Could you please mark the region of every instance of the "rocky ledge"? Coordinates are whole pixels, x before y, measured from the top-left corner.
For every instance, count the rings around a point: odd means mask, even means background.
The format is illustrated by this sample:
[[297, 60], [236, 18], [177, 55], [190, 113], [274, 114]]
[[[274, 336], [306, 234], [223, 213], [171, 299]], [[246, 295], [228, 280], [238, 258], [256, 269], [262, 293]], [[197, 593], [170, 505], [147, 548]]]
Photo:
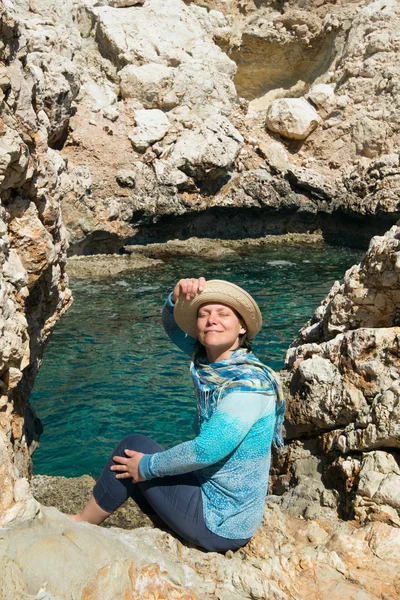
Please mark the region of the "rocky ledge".
[[307, 520], [289, 516], [273, 503], [266, 507], [262, 526], [249, 544], [242, 550], [224, 555], [203, 552], [183, 544], [169, 533], [146, 527], [130, 531], [115, 528], [107, 529], [85, 524], [75, 524], [53, 508], [42, 508], [39, 516], [27, 527], [11, 527], [0, 530], [0, 562], [2, 569], [0, 584], [0, 597], [9, 600], [106, 600], [113, 598], [156, 600], [247, 600], [251, 599], [286, 600], [339, 600], [354, 598], [362, 600], [397, 600], [399, 593], [400, 530], [380, 522], [371, 523], [361, 528], [353, 523], [334, 520]]

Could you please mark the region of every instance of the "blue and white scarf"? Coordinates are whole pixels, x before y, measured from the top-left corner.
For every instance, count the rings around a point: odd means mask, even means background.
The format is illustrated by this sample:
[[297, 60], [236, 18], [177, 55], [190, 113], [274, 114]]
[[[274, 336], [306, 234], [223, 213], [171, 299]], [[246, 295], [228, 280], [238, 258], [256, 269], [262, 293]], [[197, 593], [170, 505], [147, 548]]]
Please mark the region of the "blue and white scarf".
[[232, 391], [249, 392], [263, 392], [272, 385], [276, 394], [276, 418], [273, 442], [276, 447], [282, 448], [284, 444], [282, 433], [282, 429], [284, 418], [284, 400], [282, 387], [278, 376], [272, 369], [260, 362], [256, 356], [242, 348], [233, 352], [230, 358], [214, 363], [209, 363], [204, 352], [198, 351], [193, 358], [190, 369], [196, 394], [199, 424], [209, 419], [213, 413], [220, 399]]

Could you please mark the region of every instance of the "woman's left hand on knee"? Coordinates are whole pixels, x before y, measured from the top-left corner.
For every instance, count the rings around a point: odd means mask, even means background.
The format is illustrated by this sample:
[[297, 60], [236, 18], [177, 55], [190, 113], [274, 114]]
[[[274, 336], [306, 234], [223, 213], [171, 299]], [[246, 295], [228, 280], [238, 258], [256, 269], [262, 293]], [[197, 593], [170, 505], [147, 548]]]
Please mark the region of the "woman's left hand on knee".
[[117, 471], [116, 478], [119, 479], [130, 478], [136, 483], [144, 480], [140, 473], [139, 466], [140, 459], [145, 455], [141, 452], [137, 452], [132, 450], [126, 449], [125, 453], [128, 457], [114, 456], [113, 458], [114, 462], [119, 463], [110, 467], [111, 471]]

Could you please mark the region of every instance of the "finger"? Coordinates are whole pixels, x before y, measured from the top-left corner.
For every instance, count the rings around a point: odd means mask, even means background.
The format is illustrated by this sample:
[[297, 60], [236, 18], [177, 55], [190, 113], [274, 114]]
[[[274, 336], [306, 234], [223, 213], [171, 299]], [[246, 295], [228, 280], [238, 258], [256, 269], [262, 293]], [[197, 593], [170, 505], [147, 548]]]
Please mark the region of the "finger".
[[203, 277], [200, 277], [198, 281], [199, 285], [199, 292], [203, 291], [205, 287], [206, 281], [207, 280]]
[[110, 467], [110, 470], [114, 471], [118, 471], [125, 472], [127, 471], [127, 466], [125, 465], [114, 465]]
[[175, 286], [173, 290], [172, 297], [172, 301], [174, 304], [177, 300], [181, 293], [181, 289], [180, 282], [178, 282]]
[[130, 457], [135, 456], [133, 455], [137, 454], [137, 452], [129, 449], [125, 449], [125, 453]]
[[118, 456], [114, 456], [113, 458], [114, 462], [120, 463], [123, 464], [127, 464], [127, 463], [129, 459], [125, 457]]
[[194, 289], [195, 281], [194, 279], [187, 279], [186, 294], [186, 299], [189, 300], [193, 297], [194, 297], [195, 293], [193, 290]]
[[132, 475], [126, 472], [124, 473], [118, 474], [116, 475], [116, 479], [119, 479], [132, 478]]

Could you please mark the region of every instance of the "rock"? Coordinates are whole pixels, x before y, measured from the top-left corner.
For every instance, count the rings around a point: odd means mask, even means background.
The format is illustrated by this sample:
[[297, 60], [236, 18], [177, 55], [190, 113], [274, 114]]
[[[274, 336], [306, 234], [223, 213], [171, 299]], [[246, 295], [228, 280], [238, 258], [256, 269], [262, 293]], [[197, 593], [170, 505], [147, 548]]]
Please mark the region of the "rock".
[[162, 265], [162, 261], [132, 254], [128, 256], [113, 255], [78, 256], [69, 258], [67, 265], [67, 270], [70, 277], [81, 279], [89, 279], [95, 277], [107, 277], [122, 273], [128, 273], [138, 269], [146, 268]]
[[383, 153], [388, 129], [386, 124], [365, 116], [359, 120], [354, 130], [353, 136], [356, 147], [357, 153], [370, 158], [374, 158]]
[[399, 494], [400, 484], [400, 467], [392, 455], [386, 452], [378, 451], [374, 451], [370, 453], [365, 454], [360, 467], [359, 480], [355, 502], [355, 513], [361, 521], [366, 521], [367, 518], [377, 520], [382, 514], [386, 522], [391, 522], [399, 526], [400, 522], [398, 511], [400, 508], [400, 498]]
[[124, 8], [134, 6], [143, 5], [145, 0], [103, 0], [99, 2], [99, 5], [107, 5], [112, 6], [116, 8]]
[[[78, 598], [121, 597], [160, 597], [184, 600], [204, 600], [216, 596], [224, 600], [243, 600], [266, 597], [279, 599], [291, 597], [335, 600], [360, 596], [368, 600], [377, 600], [382, 597], [394, 600], [399, 580], [397, 566], [400, 546], [399, 530], [379, 522], [358, 529], [352, 524], [325, 520], [311, 522], [285, 516], [275, 504], [266, 509], [263, 524], [250, 543], [238, 552], [223, 555], [203, 552], [186, 546], [170, 535], [157, 529], [141, 528], [131, 532], [113, 528], [107, 529], [85, 524], [75, 524], [53, 509], [43, 507], [41, 517], [33, 522], [29, 528], [17, 527], [3, 532], [0, 559], [2, 567], [1, 593], [8, 584], [8, 598], [52, 598], [67, 599], [73, 588]], [[26, 551], [27, 545], [34, 553]]]
[[134, 98], [140, 101], [145, 109], [169, 109], [178, 104], [178, 100], [175, 94], [171, 93], [174, 81], [174, 68], [154, 63], [150, 63], [142, 66], [128, 65], [118, 72], [121, 79], [121, 94], [123, 98]]
[[144, 151], [153, 143], [162, 139], [166, 134], [170, 127], [170, 123], [168, 118], [161, 110], [155, 109], [148, 110], [135, 110], [135, 120], [136, 126], [132, 133], [128, 136], [134, 148], [139, 151]]
[[116, 174], [116, 179], [119, 185], [123, 187], [134, 188], [136, 183], [135, 175], [134, 171], [127, 170], [125, 169], [120, 169]]
[[[231, 106], [237, 97], [231, 78], [235, 71], [235, 64], [217, 47], [212, 38], [212, 32], [228, 23], [223, 15], [215, 12], [209, 15], [204, 11], [198, 11], [196, 7], [189, 7], [179, 0], [153, 0], [142, 7], [116, 10], [108, 6], [92, 9], [97, 21], [96, 37], [103, 54], [122, 70], [121, 84], [125, 94], [130, 94], [137, 90], [151, 108], [155, 108], [156, 98], [151, 99], [151, 89], [155, 90], [160, 102], [167, 103], [169, 107], [179, 103], [193, 104], [199, 112], [206, 116], [217, 113], [223, 106], [224, 112], [231, 112]], [[169, 99], [163, 98], [163, 89], [168, 89], [174, 76], [173, 94], [165, 94]], [[160, 65], [158, 71], [155, 65]]]
[[118, 111], [115, 107], [111, 106], [107, 107], [105, 107], [102, 112], [103, 112], [104, 117], [113, 122], [114, 122], [118, 119], [119, 115]]
[[335, 102], [335, 95], [332, 86], [325, 84], [319, 84], [312, 86], [306, 95], [306, 99], [310, 101], [319, 108], [322, 108], [328, 111], [334, 106]]
[[[31, 490], [34, 497], [40, 503], [45, 506], [55, 507], [63, 513], [70, 514], [75, 514], [81, 511], [90, 497], [94, 486], [94, 479], [88, 475], [84, 476], [71, 478], [40, 475], [35, 475], [31, 481]], [[138, 507], [131, 499], [107, 519], [102, 526], [109, 527], [120, 527], [126, 529], [133, 529], [139, 527], [151, 527], [152, 523], [148, 517], [142, 513]]]
[[[0, 493], [0, 527], [10, 527], [16, 522], [32, 521], [39, 511], [39, 505], [31, 495], [28, 480], [31, 470], [30, 454], [35, 450], [40, 425], [29, 405], [29, 398], [47, 340], [55, 324], [71, 303], [71, 296], [65, 271], [66, 247], [65, 231], [61, 219], [60, 182], [66, 163], [48, 147], [65, 130], [70, 114], [71, 102], [77, 92], [76, 70], [66, 57], [48, 54], [44, 47], [40, 53], [33, 50], [35, 42], [27, 33], [25, 23], [16, 13], [14, 4], [9, 2], [0, 7], [1, 42], [0, 47], [0, 110], [1, 114], [0, 137], [0, 186], [2, 194], [2, 205], [0, 209], [0, 294], [2, 310], [1, 324], [2, 332], [0, 348], [1, 381], [0, 388], [0, 475], [2, 482]], [[5, 579], [6, 585], [15, 579], [16, 595], [21, 589], [18, 570], [11, 569]]]
[[[397, 349], [400, 333], [397, 317], [400, 298], [398, 293], [399, 281], [400, 227], [394, 226], [382, 237], [373, 237], [368, 251], [362, 261], [347, 271], [342, 284], [337, 282], [288, 352], [286, 358], [288, 397], [286, 429], [288, 438], [293, 439], [300, 435], [314, 436], [321, 450], [318, 460], [327, 462], [324, 468], [328, 474], [325, 482], [328, 488], [341, 480], [343, 510], [356, 515], [360, 520], [377, 519], [397, 525], [400, 516], [398, 492], [400, 474], [397, 455], [394, 451], [400, 440], [399, 386], [400, 358]], [[289, 459], [277, 481], [284, 481], [295, 469], [298, 459], [295, 455]], [[350, 489], [354, 495], [352, 500], [346, 497]], [[364, 453], [360, 463], [360, 453]]]
[[22, 140], [17, 131], [7, 127], [4, 133], [0, 138], [0, 183], [1, 189], [7, 189], [11, 187], [20, 185], [24, 181], [28, 164], [28, 149]]
[[184, 133], [166, 156], [168, 163], [179, 169], [189, 176], [199, 180], [220, 178], [226, 175], [236, 159], [243, 143], [243, 138], [226, 118], [220, 117], [211, 117], [200, 127], [191, 132]]
[[266, 125], [268, 129], [287, 138], [301, 140], [306, 139], [310, 134], [322, 121], [315, 109], [303, 98], [287, 98], [273, 101], [268, 109], [267, 114]]
[[[18, 3], [19, 18], [29, 25], [26, 37], [30, 56], [23, 84], [14, 78], [14, 96], [19, 95], [18, 113], [25, 123], [34, 122], [29, 102], [22, 101], [33, 88], [42, 99], [39, 113], [42, 127], [58, 126], [50, 144], [60, 146], [70, 170], [83, 164], [89, 169], [95, 190], [94, 197], [74, 205], [75, 195], [69, 192], [63, 201], [71, 253], [117, 252], [129, 241], [141, 242], [155, 238], [154, 224], [161, 231], [169, 214], [181, 215], [167, 225], [174, 238], [190, 228], [191, 234], [200, 235], [203, 219], [218, 229], [214, 209], [241, 210], [241, 218], [225, 220], [228, 237], [322, 230], [326, 239], [366, 248], [372, 235], [381, 234], [399, 218], [399, 166], [383, 167], [381, 157], [394, 156], [398, 148], [395, 38], [399, 20], [397, 4], [386, 10], [374, 2], [359, 8], [346, 0], [340, 11], [326, 3], [316, 8], [311, 0], [302, 7], [288, 7], [282, 15], [273, 8], [213, 1], [208, 8], [178, 1], [150, 0], [141, 6], [117, 7], [108, 0], [95, 4], [88, 0], [66, 1], [61, 8], [49, 0], [34, 0], [31, 13], [25, 3]], [[204, 125], [209, 117], [227, 117], [245, 141], [238, 157], [232, 164], [230, 179], [196, 179], [166, 159], [180, 139]], [[142, 160], [143, 150], [130, 145], [129, 138], [134, 125], [134, 111], [142, 108], [166, 110], [172, 127], [143, 159], [155, 172], [146, 176], [146, 196], [136, 187], [122, 190], [113, 174]], [[306, 139], [295, 141], [265, 130], [265, 113], [272, 101], [304, 101], [307, 95], [324, 120]], [[45, 92], [46, 86], [62, 96], [53, 107]], [[118, 207], [110, 215], [108, 198], [117, 198]], [[53, 67], [48, 55], [63, 56], [63, 61]], [[68, 105], [77, 113], [68, 118]], [[363, 227], [355, 227], [360, 217]], [[370, 93], [376, 100], [372, 107]]]
[[[369, 249], [360, 265], [356, 265], [347, 271], [342, 284], [338, 287], [332, 288], [330, 296], [321, 305], [310, 324], [318, 322], [323, 331], [323, 339], [327, 340], [342, 332], [352, 329], [362, 328], [393, 327], [398, 325], [397, 311], [400, 300], [398, 289], [400, 278], [399, 264], [400, 242], [400, 229], [397, 225], [388, 231], [384, 237], [374, 237], [371, 241]], [[300, 331], [300, 338], [306, 341], [306, 337]]]

